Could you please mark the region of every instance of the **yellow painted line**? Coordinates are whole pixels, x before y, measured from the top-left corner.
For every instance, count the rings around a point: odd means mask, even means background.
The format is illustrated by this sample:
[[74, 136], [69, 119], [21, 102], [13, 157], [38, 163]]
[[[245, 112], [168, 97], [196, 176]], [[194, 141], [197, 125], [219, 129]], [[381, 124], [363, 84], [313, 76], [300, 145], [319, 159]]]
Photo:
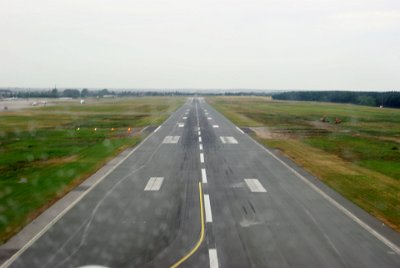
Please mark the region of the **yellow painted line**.
[[196, 252], [202, 243], [204, 239], [205, 228], [204, 223], [204, 217], [203, 200], [202, 185], [200, 181], [199, 184], [199, 192], [200, 208], [201, 228], [200, 236], [198, 241], [194, 248], [177, 262], [170, 267], [173, 268], [179, 267], [179, 266]]

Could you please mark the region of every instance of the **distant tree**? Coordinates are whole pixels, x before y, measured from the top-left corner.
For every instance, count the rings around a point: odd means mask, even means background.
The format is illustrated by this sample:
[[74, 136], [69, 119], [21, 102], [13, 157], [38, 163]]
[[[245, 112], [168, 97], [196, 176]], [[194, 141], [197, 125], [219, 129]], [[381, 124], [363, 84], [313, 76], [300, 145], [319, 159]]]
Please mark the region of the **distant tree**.
[[358, 96], [356, 100], [356, 103], [361, 105], [372, 106], [376, 106], [377, 104], [376, 99], [371, 96], [361, 95], [363, 96]]
[[57, 98], [59, 95], [58, 90], [55, 88], [51, 90], [51, 96], [55, 98]]
[[80, 96], [80, 91], [76, 89], [66, 89], [64, 90], [62, 95], [65, 97], [75, 98], [79, 98]]
[[373, 106], [382, 105], [386, 107], [400, 108], [400, 92], [366, 92], [344, 91], [294, 91], [290, 92], [286, 92], [274, 94], [273, 99], [288, 100], [313, 101], [335, 102], [338, 103], [350, 103], [362, 105]]
[[82, 89], [81, 93], [81, 97], [84, 98], [88, 96], [89, 96], [89, 90], [85, 88], [83, 89]]
[[108, 89], [102, 89], [99, 93], [100, 96], [109, 95], [111, 94], [109, 92]]

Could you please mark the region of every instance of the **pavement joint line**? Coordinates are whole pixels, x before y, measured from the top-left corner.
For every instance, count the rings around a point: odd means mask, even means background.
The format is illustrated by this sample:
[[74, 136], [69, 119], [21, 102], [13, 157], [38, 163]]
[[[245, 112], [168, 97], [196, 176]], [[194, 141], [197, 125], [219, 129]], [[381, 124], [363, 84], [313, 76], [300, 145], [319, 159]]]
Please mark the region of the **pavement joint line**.
[[13, 255], [0, 266], [0, 268], [7, 268], [22, 254], [57, 222], [70, 210], [79, 202], [111, 173], [118, 167], [127, 159], [149, 139], [160, 129], [162, 125], [169, 121], [173, 118], [174, 112], [164, 122], [164, 123], [157, 128], [149, 135], [136, 146], [123, 158], [117, 163], [109, 170], [99, 179], [94, 183], [68, 206], [63, 210], [56, 216], [42, 229], [35, 235], [21, 248]]
[[200, 162], [203, 163], [204, 163], [204, 154], [202, 153], [200, 153]]
[[243, 134], [244, 134], [244, 131], [238, 127], [236, 125], [236, 129]]
[[199, 240], [198, 241], [192, 250], [171, 266], [171, 268], [175, 268], [178, 267], [185, 261], [193, 255], [198, 249], [204, 240], [205, 232], [204, 218], [204, 214], [203, 195], [202, 186], [201, 182], [198, 183], [199, 191], [200, 211], [201, 228]]
[[204, 168], [201, 169], [202, 177], [202, 181], [205, 185], [207, 182], [207, 180], [206, 169]]
[[213, 248], [211, 248], [210, 247], [209, 252], [210, 268], [219, 268], [217, 253], [217, 250]]
[[371, 227], [366, 223], [356, 216], [351, 212], [315, 185], [279, 158], [269, 150], [263, 146], [251, 137], [247, 135], [253, 142], [265, 151], [284, 166], [296, 176], [302, 180], [306, 184], [319, 194], [326, 200], [360, 226], [392, 250], [398, 255], [400, 255], [400, 248], [378, 232]]
[[204, 198], [205, 214], [206, 222], [209, 223], [213, 222], [212, 216], [212, 212], [211, 208], [210, 199], [208, 194], [204, 194]]

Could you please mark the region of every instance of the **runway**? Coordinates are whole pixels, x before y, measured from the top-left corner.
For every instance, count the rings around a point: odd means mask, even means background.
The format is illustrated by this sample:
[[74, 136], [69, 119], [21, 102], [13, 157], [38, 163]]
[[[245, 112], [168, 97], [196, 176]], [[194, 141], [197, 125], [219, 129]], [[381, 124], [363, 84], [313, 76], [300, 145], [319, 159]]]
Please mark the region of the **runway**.
[[201, 98], [191, 98], [145, 140], [125, 160], [94, 187], [88, 190], [84, 197], [67, 209], [59, 219], [49, 224], [44, 232], [16, 254], [1, 267], [78, 267], [86, 265], [100, 265], [108, 267], [372, 267], [400, 267], [400, 235], [387, 229], [379, 229], [380, 223], [289, 161], [264, 148], [210, 106]]

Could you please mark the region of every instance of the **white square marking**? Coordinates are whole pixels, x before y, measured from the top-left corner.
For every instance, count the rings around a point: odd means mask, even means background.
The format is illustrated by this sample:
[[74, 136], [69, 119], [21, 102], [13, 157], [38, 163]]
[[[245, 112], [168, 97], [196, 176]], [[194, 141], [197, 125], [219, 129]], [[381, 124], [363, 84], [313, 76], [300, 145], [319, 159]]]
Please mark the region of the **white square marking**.
[[213, 125], [213, 128], [219, 128], [219, 125]]
[[234, 137], [228, 136], [220, 136], [221, 142], [225, 144], [238, 144], [238, 142]]
[[245, 178], [244, 180], [251, 192], [267, 192], [266, 190], [259, 181], [258, 179], [250, 178]]
[[151, 177], [146, 185], [144, 189], [144, 191], [159, 191], [162, 185], [164, 178], [165, 177]]
[[179, 140], [180, 136], [166, 136], [163, 141], [164, 144], [176, 144]]

